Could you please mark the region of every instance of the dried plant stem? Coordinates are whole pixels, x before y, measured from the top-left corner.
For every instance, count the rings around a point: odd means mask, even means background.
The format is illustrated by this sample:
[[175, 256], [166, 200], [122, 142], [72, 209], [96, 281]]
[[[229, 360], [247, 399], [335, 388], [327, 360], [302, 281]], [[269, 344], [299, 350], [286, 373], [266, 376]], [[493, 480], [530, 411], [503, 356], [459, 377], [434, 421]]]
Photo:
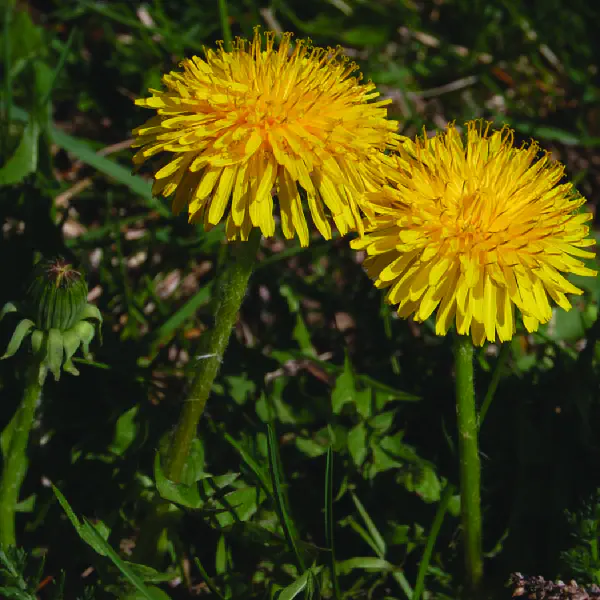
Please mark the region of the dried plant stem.
[[456, 379], [456, 402], [459, 440], [461, 515], [464, 543], [467, 591], [474, 596], [480, 588], [483, 572], [482, 545], [482, 527], [480, 493], [480, 463], [478, 445], [478, 420], [475, 402], [473, 366], [473, 345], [470, 337], [456, 335], [454, 348]]
[[2, 474], [0, 480], [0, 547], [16, 546], [15, 520], [16, 508], [19, 498], [19, 492], [27, 470], [27, 458], [26, 453], [30, 433], [34, 420], [36, 407], [41, 394], [42, 386], [39, 381], [39, 365], [34, 361], [26, 371], [25, 382], [25, 388], [22, 400], [7, 428], [6, 454], [3, 458]]
[[247, 285], [254, 266], [261, 237], [260, 230], [254, 229], [247, 242], [237, 243], [230, 261], [225, 268], [218, 281], [216, 293], [216, 304], [214, 328], [206, 334], [205, 343], [197, 358], [197, 369], [181, 413], [166, 460], [166, 475], [171, 481], [180, 482], [192, 442], [195, 437], [198, 424], [203, 412], [215, 378], [217, 374], [241, 305], [246, 292]]

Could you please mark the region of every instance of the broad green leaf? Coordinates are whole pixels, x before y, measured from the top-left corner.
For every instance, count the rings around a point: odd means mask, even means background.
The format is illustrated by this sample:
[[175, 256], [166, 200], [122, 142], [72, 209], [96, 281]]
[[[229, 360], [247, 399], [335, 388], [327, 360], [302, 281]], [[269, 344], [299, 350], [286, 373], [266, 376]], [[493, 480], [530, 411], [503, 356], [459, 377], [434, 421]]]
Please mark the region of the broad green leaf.
[[199, 509], [204, 505], [204, 501], [200, 496], [196, 483], [189, 485], [172, 481], [165, 476], [160, 463], [160, 452], [155, 453], [154, 468], [154, 473], [157, 489], [161, 497], [176, 504], [193, 509]]
[[364, 422], [361, 422], [350, 430], [347, 439], [348, 449], [352, 457], [354, 463], [358, 468], [363, 464], [367, 456], [368, 451], [367, 438], [367, 430]]
[[174, 580], [173, 579], [173, 572], [162, 572], [152, 567], [146, 565], [134, 563], [129, 561], [123, 561], [133, 572], [136, 575], [146, 583], [160, 583]]
[[370, 417], [372, 413], [372, 396], [373, 396], [371, 388], [367, 388], [362, 390], [355, 390], [354, 396], [354, 400], [356, 407], [358, 413], [361, 417], [366, 418]]
[[282, 285], [280, 288], [280, 293], [287, 301], [290, 311], [296, 315], [296, 323], [292, 333], [293, 339], [296, 340], [301, 350], [308, 355], [317, 355], [312, 343], [310, 333], [305, 323], [300, 310], [301, 304], [299, 299], [294, 290], [288, 285]]
[[332, 406], [332, 410], [334, 414], [340, 414], [342, 409], [345, 404], [353, 402], [356, 391], [354, 376], [349, 358], [346, 354], [342, 373], [337, 377], [331, 398]]
[[119, 456], [123, 455], [135, 439], [138, 434], [138, 426], [136, 420], [137, 415], [139, 411], [139, 404], [121, 414], [117, 420], [115, 427], [113, 439], [109, 447], [109, 451]]
[[292, 600], [297, 597], [300, 593], [306, 589], [309, 584], [309, 580], [314, 577], [323, 567], [313, 568], [309, 569], [306, 571], [291, 584], [277, 592], [274, 597], [277, 600]]
[[297, 437], [295, 441], [296, 446], [300, 452], [311, 458], [323, 455], [327, 450], [327, 445], [318, 442], [312, 439], [308, 438]]
[[407, 490], [415, 493], [421, 497], [425, 502], [430, 503], [439, 501], [442, 487], [439, 479], [431, 466], [422, 463], [415, 471], [410, 471], [404, 475], [402, 479]]
[[340, 574], [345, 575], [349, 574], [353, 569], [360, 569], [374, 571], [381, 571], [385, 572], [394, 570], [395, 567], [385, 559], [376, 557], [356, 557], [337, 562], [337, 567]]
[[376, 415], [372, 417], [368, 420], [368, 425], [373, 429], [380, 435], [386, 433], [391, 427], [393, 423], [395, 412], [393, 411], [388, 411]]
[[252, 515], [256, 513], [258, 506], [265, 498], [264, 492], [259, 489], [248, 487], [235, 490], [225, 495], [223, 499], [218, 501], [217, 506], [222, 507], [223, 511], [216, 514], [216, 518], [220, 526], [223, 527], [233, 524], [235, 522], [243, 522], [248, 520]]
[[[122, 600], [145, 600], [151, 598], [154, 600], [170, 600], [171, 598], [168, 594], [159, 588], [153, 586], [145, 587], [144, 591], [135, 590], [128, 594], [121, 596]], [[171, 574], [171, 578], [173, 577]]]
[[38, 142], [40, 134], [40, 127], [36, 119], [32, 117], [28, 122], [23, 132], [19, 143], [14, 153], [0, 169], [0, 185], [12, 185], [20, 182], [29, 174], [35, 172], [37, 167], [38, 153]]
[[227, 385], [228, 392], [236, 403], [239, 405], [244, 405], [248, 399], [254, 392], [256, 388], [256, 384], [244, 375], [231, 375], [224, 378]]

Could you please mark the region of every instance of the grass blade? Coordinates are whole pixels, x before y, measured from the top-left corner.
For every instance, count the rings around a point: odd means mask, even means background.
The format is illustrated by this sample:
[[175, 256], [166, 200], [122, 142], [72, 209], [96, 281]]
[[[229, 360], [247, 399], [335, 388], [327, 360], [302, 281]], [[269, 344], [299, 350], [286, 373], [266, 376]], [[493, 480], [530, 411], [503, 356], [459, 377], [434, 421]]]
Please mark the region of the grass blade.
[[380, 558], [384, 558], [386, 553], [386, 545], [384, 540], [377, 528], [364, 507], [354, 492], [351, 492], [352, 499], [371, 537], [377, 548], [377, 553]]
[[327, 450], [326, 459], [325, 488], [325, 527], [326, 543], [329, 549], [330, 568], [335, 600], [339, 600], [341, 597], [335, 559], [334, 533], [333, 510], [333, 451], [330, 445]]
[[51, 138], [57, 145], [76, 156], [83, 162], [91, 166], [129, 188], [133, 192], [149, 201], [154, 209], [165, 217], [170, 214], [169, 210], [157, 199], [152, 196], [151, 184], [147, 181], [138, 176], [133, 175], [130, 170], [107, 158], [98, 154], [86, 143], [65, 133], [56, 127], [51, 127]]
[[194, 561], [197, 567], [204, 582], [207, 586], [212, 594], [213, 594], [220, 600], [226, 600], [223, 595], [216, 586], [204, 568], [202, 564], [198, 558], [194, 556]]
[[424, 588], [425, 579], [435, 544], [445, 516], [447, 511], [450, 500], [455, 490], [454, 485], [447, 484], [444, 490], [430, 531], [427, 540], [424, 552], [421, 560], [413, 593], [412, 600], [419, 600]]
[[271, 484], [268, 477], [264, 471], [243, 446], [227, 433], [223, 432], [224, 439], [235, 449], [257, 478], [267, 494], [272, 497], [272, 491]]
[[501, 378], [503, 370], [511, 351], [511, 344], [507, 342], [501, 345], [500, 353], [497, 360], [492, 376], [492, 378], [487, 391], [479, 413], [479, 426], [480, 428], [492, 402], [497, 388]]
[[286, 540], [296, 559], [297, 565], [303, 573], [305, 570], [305, 565], [295, 540], [295, 528], [289, 516], [281, 483], [281, 479], [279, 465], [279, 458], [277, 450], [277, 443], [273, 429], [271, 425], [267, 425], [267, 435], [269, 466], [274, 497], [276, 508], [284, 533]]
[[232, 37], [231, 29], [229, 24], [229, 20], [227, 4], [227, 0], [218, 0], [219, 12], [221, 27], [224, 43], [225, 48], [228, 52], [231, 49]]
[[200, 306], [204, 304], [211, 298], [213, 284], [211, 282], [204, 286], [195, 294], [185, 302], [185, 304], [174, 313], [161, 325], [153, 332], [151, 344], [153, 353], [159, 345], [168, 341], [173, 334], [181, 327], [186, 320], [195, 316]]
[[57, 79], [63, 68], [77, 32], [77, 28], [75, 26], [71, 31], [67, 40], [67, 41], [62, 50], [57, 64], [52, 74], [48, 88], [45, 92], [41, 101], [36, 105], [39, 107], [44, 107], [49, 100]]
[[2, 155], [6, 152], [11, 115], [12, 101], [11, 61], [11, 47], [10, 24], [12, 17], [13, 2], [10, 0], [5, 0], [3, 31], [3, 68], [4, 74], [3, 97], [2, 134]]

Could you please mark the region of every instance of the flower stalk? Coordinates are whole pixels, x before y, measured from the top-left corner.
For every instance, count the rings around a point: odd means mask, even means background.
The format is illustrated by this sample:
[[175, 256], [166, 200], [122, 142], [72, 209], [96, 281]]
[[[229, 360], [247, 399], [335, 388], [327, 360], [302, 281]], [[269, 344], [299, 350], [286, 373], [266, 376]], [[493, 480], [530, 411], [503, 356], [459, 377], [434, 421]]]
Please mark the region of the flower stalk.
[[482, 545], [482, 529], [480, 487], [480, 463], [478, 445], [478, 419], [475, 403], [473, 357], [473, 345], [471, 337], [457, 334], [454, 342], [456, 399], [459, 440], [461, 516], [464, 544], [466, 576], [466, 586], [469, 593], [476, 593], [480, 588], [483, 572]]
[[25, 390], [20, 404], [13, 418], [4, 434], [8, 433], [6, 444], [5, 456], [0, 483], [0, 547], [5, 548], [16, 545], [15, 516], [19, 492], [27, 470], [27, 458], [26, 454], [30, 432], [34, 421], [36, 407], [41, 395], [42, 387], [38, 377], [39, 366], [35, 360], [26, 371], [25, 380]]
[[180, 482], [184, 473], [185, 464], [211, 389], [217, 374], [241, 305], [245, 295], [248, 282], [255, 264], [256, 255], [261, 239], [261, 231], [255, 228], [250, 235], [248, 242], [239, 243], [234, 247], [233, 256], [220, 276], [217, 287], [214, 327], [207, 335], [197, 359], [198, 365], [182, 410], [167, 457], [166, 466], [166, 476], [173, 481]]
[[81, 347], [85, 356], [89, 356], [89, 346], [103, 319], [96, 307], [87, 303], [87, 284], [82, 274], [61, 258], [48, 261], [42, 260], [36, 264], [21, 303], [7, 302], [0, 312], [0, 320], [10, 315], [19, 319], [5, 351], [0, 360], [11, 358], [22, 349], [28, 350], [24, 392], [21, 402], [8, 426], [2, 434], [2, 472], [0, 476], [0, 547], [16, 546], [15, 518], [21, 485], [27, 472], [27, 447], [36, 409], [47, 374], [51, 372], [57, 382], [63, 371], [75, 375], [79, 375], [71, 359]]

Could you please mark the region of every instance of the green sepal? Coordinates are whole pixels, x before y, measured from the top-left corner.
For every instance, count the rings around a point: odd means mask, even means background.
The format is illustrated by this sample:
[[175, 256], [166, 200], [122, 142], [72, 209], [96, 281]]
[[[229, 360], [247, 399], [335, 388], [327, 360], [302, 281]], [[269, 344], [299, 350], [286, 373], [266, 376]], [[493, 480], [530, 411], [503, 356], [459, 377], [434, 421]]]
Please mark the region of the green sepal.
[[72, 360], [68, 359], [70, 360], [65, 360], [62, 366], [63, 371], [70, 373], [72, 375], [77, 376], [80, 374], [78, 370], [73, 363]]
[[81, 341], [76, 332], [72, 328], [63, 334], [64, 357], [63, 370], [64, 370], [74, 375], [79, 375], [79, 372], [73, 364], [71, 358], [80, 346]]
[[100, 323], [104, 322], [103, 321], [102, 315], [97, 306], [87, 303], [83, 309], [79, 317], [81, 320], [90, 319], [95, 319]]
[[0, 322], [7, 314], [11, 313], [18, 312], [18, 307], [12, 302], [7, 302], [4, 306], [0, 312]]
[[38, 355], [42, 346], [43, 341], [44, 337], [44, 332], [37, 329], [32, 332], [31, 337], [31, 345], [32, 351], [34, 355]]
[[102, 330], [100, 326], [103, 322], [102, 314], [96, 306], [92, 304], [87, 304], [82, 311], [80, 318], [82, 320], [92, 319], [98, 322], [97, 328], [97, 332], [100, 344], [102, 343]]
[[22, 319], [17, 326], [10, 340], [6, 351], [0, 360], [13, 356], [18, 350], [22, 342], [25, 337], [35, 325], [34, 322], [28, 319]]
[[94, 325], [86, 321], [79, 321], [74, 327], [73, 329], [76, 333], [81, 341], [83, 352], [85, 357], [88, 358], [90, 354], [89, 350], [89, 346], [95, 334], [95, 330]]
[[64, 349], [62, 335], [58, 329], [53, 328], [48, 331], [45, 341], [46, 343], [44, 361], [45, 365], [53, 374], [56, 381], [59, 381], [60, 377]]

